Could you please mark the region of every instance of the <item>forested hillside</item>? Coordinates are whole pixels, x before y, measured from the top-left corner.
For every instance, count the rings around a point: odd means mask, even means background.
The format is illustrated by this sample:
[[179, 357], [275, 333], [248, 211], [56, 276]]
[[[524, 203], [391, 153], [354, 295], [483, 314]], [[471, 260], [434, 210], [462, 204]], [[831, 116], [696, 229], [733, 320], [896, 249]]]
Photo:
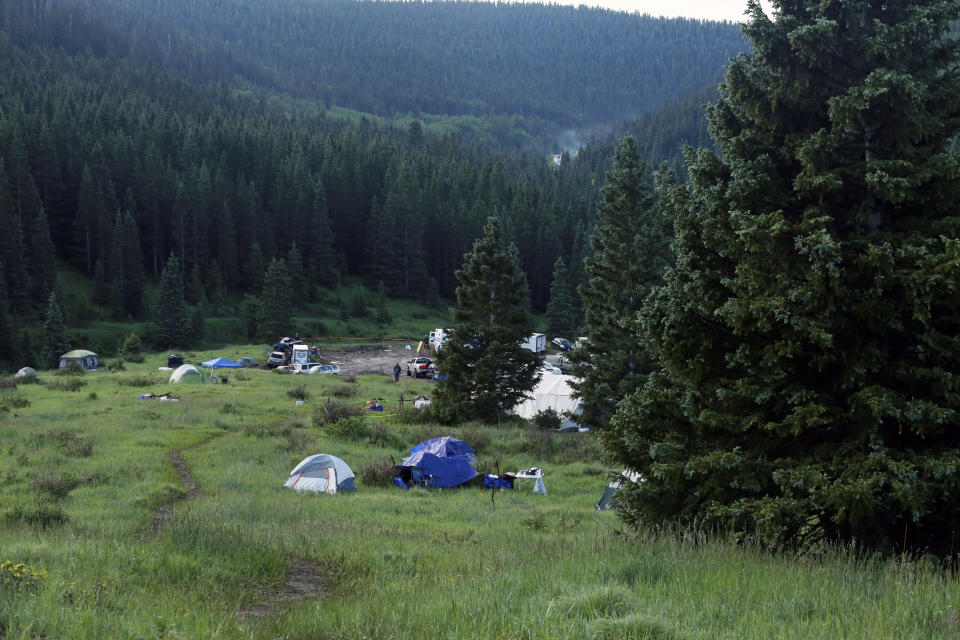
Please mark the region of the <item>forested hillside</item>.
[[93, 3], [72, 0], [52, 2], [7, 4], [0, 15], [4, 27], [21, 44], [38, 41], [74, 52], [91, 51], [96, 55], [127, 56], [139, 61], [156, 60], [189, 82], [221, 82], [233, 87], [265, 87], [300, 97], [386, 116], [421, 113], [454, 116], [519, 117], [527, 131], [557, 136], [561, 129], [629, 119], [673, 101], [683, 93], [717, 81], [727, 60], [746, 48], [737, 25], [626, 14], [601, 9], [467, 2], [356, 2], [352, 0], [236, 0], [203, 4], [187, 0], [104, 0]]

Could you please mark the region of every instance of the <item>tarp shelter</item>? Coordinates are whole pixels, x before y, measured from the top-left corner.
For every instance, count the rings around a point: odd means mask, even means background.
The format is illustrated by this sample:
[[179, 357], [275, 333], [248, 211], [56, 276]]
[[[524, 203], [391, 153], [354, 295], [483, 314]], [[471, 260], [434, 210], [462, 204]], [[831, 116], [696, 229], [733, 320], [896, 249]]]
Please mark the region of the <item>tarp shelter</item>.
[[88, 371], [92, 371], [98, 368], [99, 362], [97, 354], [90, 351], [89, 350], [74, 350], [64, 354], [60, 358], [59, 368], [64, 368], [72, 362], [75, 362], [84, 369]]
[[37, 377], [37, 371], [31, 367], [24, 367], [17, 371], [14, 377], [22, 378], [31, 377]]
[[626, 469], [615, 479], [611, 481], [598, 502], [596, 508], [598, 510], [608, 510], [611, 506], [610, 502], [612, 498], [617, 492], [625, 481], [635, 483], [643, 481], [640, 474], [632, 470]]
[[566, 375], [545, 375], [541, 380], [528, 398], [513, 408], [514, 414], [528, 420], [532, 419], [539, 413], [547, 409], [552, 409], [558, 413], [577, 414], [580, 401], [572, 397], [573, 391], [570, 383], [575, 377]]
[[201, 366], [212, 369], [224, 368], [229, 369], [243, 369], [243, 365], [234, 361], [228, 359], [224, 357], [219, 357], [201, 363]]
[[471, 480], [479, 475], [470, 464], [477, 459], [472, 448], [464, 442], [450, 436], [446, 436], [421, 442], [411, 450], [411, 455], [403, 460], [400, 466], [408, 470], [413, 483], [428, 486], [446, 488], [457, 486]]
[[177, 368], [171, 375], [168, 383], [202, 383], [203, 379], [202, 376], [195, 366], [191, 364], [184, 364]]
[[307, 491], [312, 491], [320, 493], [334, 493], [355, 490], [354, 474], [346, 462], [339, 458], [328, 454], [318, 454], [307, 457], [294, 468], [283, 487], [293, 488], [296, 492]]

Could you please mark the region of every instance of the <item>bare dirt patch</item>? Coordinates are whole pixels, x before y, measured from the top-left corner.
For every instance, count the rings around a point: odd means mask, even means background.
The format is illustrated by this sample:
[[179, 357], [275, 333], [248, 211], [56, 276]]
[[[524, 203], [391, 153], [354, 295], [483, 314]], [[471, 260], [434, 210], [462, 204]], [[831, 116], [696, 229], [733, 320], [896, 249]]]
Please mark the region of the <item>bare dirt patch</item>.
[[405, 362], [416, 355], [416, 343], [411, 343], [412, 350], [406, 350], [401, 342], [394, 345], [345, 347], [335, 350], [331, 349], [323, 351], [322, 357], [332, 363], [339, 365], [342, 375], [379, 375], [392, 376], [394, 366], [398, 361], [405, 372]]
[[245, 621], [251, 618], [261, 618], [271, 615], [286, 604], [299, 602], [308, 599], [316, 599], [325, 597], [330, 580], [330, 572], [322, 565], [291, 557], [288, 561], [288, 574], [285, 583], [279, 588], [268, 587], [261, 591], [261, 599], [256, 603], [239, 611], [240, 621]]

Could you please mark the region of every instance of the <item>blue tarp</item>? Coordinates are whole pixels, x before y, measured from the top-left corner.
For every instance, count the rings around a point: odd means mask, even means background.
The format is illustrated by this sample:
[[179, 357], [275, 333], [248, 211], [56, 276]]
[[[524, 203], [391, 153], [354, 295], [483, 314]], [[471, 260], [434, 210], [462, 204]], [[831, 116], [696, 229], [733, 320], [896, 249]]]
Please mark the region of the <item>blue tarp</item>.
[[442, 458], [430, 453], [421, 452], [404, 460], [403, 466], [419, 469], [420, 481], [426, 486], [445, 488], [457, 486], [474, 478], [479, 475], [472, 467], [467, 459], [461, 456]]
[[441, 458], [462, 455], [468, 456], [471, 460], [475, 460], [475, 456], [471, 447], [464, 442], [451, 436], [446, 436], [432, 439], [420, 443], [411, 449], [411, 456], [422, 451], [433, 454]]
[[421, 481], [427, 486], [444, 487], [454, 487], [475, 478], [479, 475], [470, 464], [476, 460], [472, 448], [464, 442], [449, 436], [421, 442], [411, 450], [411, 455], [402, 461], [402, 466], [418, 470]]
[[215, 359], [206, 361], [201, 363], [201, 366], [211, 368], [243, 368], [243, 365], [223, 357], [220, 357]]

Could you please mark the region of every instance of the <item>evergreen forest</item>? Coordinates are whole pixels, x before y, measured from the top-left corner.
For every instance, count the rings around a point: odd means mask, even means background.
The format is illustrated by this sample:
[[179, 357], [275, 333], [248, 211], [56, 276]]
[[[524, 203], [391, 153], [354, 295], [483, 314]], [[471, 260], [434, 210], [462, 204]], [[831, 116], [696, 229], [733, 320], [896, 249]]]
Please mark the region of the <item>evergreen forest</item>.
[[[325, 290], [350, 279], [395, 297], [454, 296], [456, 270], [491, 213], [502, 217], [506, 235], [519, 249], [534, 311], [546, 310], [556, 259], [568, 264], [571, 299], [582, 280], [597, 197], [611, 158], [614, 134], [636, 131], [651, 166], [665, 159], [680, 167], [679, 144], [706, 142], [702, 106], [714, 92], [727, 57], [744, 46], [736, 26], [540, 6], [498, 6], [472, 3], [232, 2], [201, 10], [196, 2], [3, 3], [0, 14], [0, 242], [0, 295], [5, 299], [0, 360], [19, 365], [32, 360], [31, 336], [55, 292], [68, 324], [106, 320], [148, 320], [159, 316], [156, 288], [170, 256], [176, 257], [186, 304], [198, 315], [205, 305], [239, 305], [246, 294], [268, 299], [277, 289], [263, 280], [273, 259], [284, 261], [294, 285], [322, 303]], [[560, 167], [533, 144], [472, 144], [469, 133], [428, 116], [430, 111], [486, 122], [492, 131], [502, 122], [540, 122], [543, 130], [591, 125], [597, 144], [564, 153]], [[370, 63], [385, 48], [396, 66], [377, 81], [349, 63], [363, 50], [365, 67], [383, 72], [387, 63]], [[630, 81], [580, 65], [608, 64], [607, 55], [622, 56], [618, 67], [631, 69]], [[58, 272], [90, 281], [93, 295], [58, 289]], [[541, 105], [497, 97], [497, 92], [514, 85], [545, 99]], [[563, 55], [564, 46], [531, 53], [522, 48], [539, 41], [575, 44], [590, 54]], [[304, 24], [340, 24], [337, 38], [308, 38]], [[338, 82], [297, 58], [336, 61]], [[474, 48], [472, 37], [490, 42], [477, 60], [453, 51], [458, 47]], [[433, 82], [435, 91], [403, 92], [386, 80], [417, 86]], [[683, 71], [657, 63], [651, 68], [636, 64], [639, 56], [691, 67]], [[412, 30], [416, 31], [417, 51], [396, 44]], [[437, 34], [476, 32], [453, 45]], [[155, 346], [177, 345], [159, 334], [146, 337]], [[570, 86], [589, 87], [590, 104]], [[457, 86], [437, 84], [437, 78], [458, 78]], [[290, 46], [270, 49], [281, 33]], [[375, 32], [383, 48], [365, 42]], [[645, 111], [637, 120], [613, 120]], [[440, 104], [438, 92], [456, 103]]]

